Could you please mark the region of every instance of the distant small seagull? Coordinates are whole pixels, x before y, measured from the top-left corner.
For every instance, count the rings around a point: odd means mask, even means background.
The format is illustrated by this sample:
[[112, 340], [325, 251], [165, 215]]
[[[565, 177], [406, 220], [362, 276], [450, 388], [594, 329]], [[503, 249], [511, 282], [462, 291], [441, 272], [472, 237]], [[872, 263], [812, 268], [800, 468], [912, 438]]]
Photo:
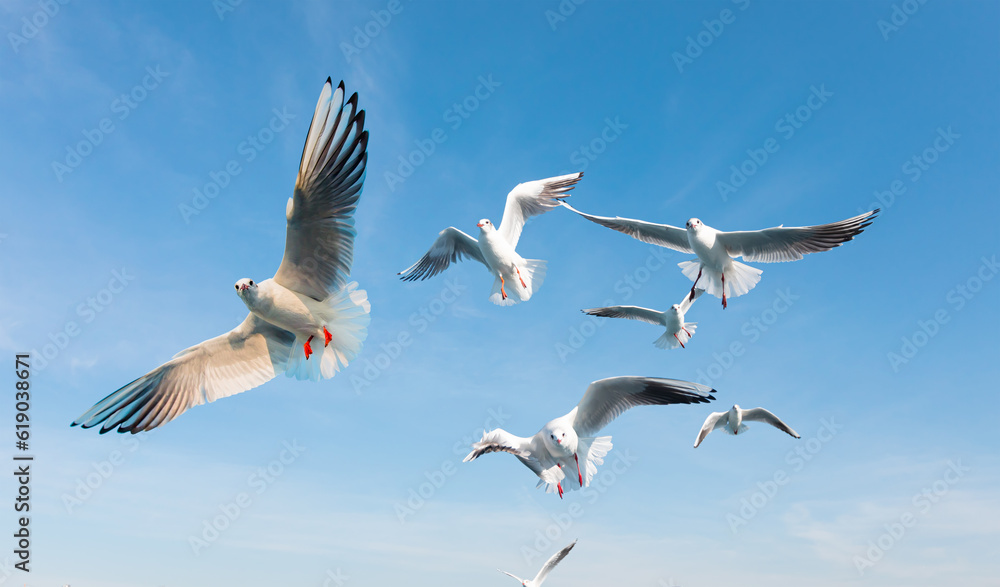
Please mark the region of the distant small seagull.
[[805, 254], [829, 250], [851, 240], [873, 222], [879, 208], [843, 221], [823, 225], [800, 227], [777, 227], [754, 231], [722, 232], [706, 225], [696, 218], [691, 218], [684, 229], [672, 226], [618, 217], [600, 217], [583, 213], [562, 202], [563, 206], [591, 221], [631, 236], [643, 242], [697, 255], [698, 260], [679, 263], [683, 274], [693, 281], [692, 292], [698, 285], [712, 295], [722, 298], [723, 308], [727, 307], [727, 297], [736, 297], [747, 293], [759, 282], [762, 271], [732, 259], [742, 256], [746, 262], [782, 262], [802, 259]]
[[761, 407], [744, 410], [739, 405], [735, 405], [727, 412], [716, 412], [711, 414], [704, 423], [693, 446], [698, 447], [711, 431], [721, 428], [731, 435], [747, 432], [748, 428], [743, 422], [757, 421], [767, 423], [795, 438], [800, 438], [800, 435], [769, 411]]
[[[367, 158], [368, 132], [364, 130], [364, 110], [359, 110], [356, 92], [344, 103], [345, 89], [342, 81], [335, 92], [329, 77], [319, 98], [306, 139], [294, 192], [286, 206], [287, 231], [284, 257], [273, 279], [258, 282], [243, 278], [235, 283], [236, 293], [251, 312], [243, 322], [232, 331], [179, 352], [174, 358], [104, 398], [71, 425], [89, 428], [102, 423], [101, 434], [117, 428], [119, 433], [147, 431], [165, 424], [192, 407], [246, 391], [266, 382], [283, 372], [302, 381], [330, 378], [358, 354], [366, 337], [370, 308], [366, 292], [348, 281], [353, 260], [355, 232], [353, 214], [363, 187]], [[237, 234], [235, 246], [253, 245], [253, 241]], [[324, 343], [311, 346], [318, 337]]]
[[528, 300], [541, 287], [546, 271], [546, 262], [542, 260], [524, 259], [515, 250], [526, 220], [556, 207], [582, 177], [582, 172], [519, 184], [508, 194], [502, 221], [498, 230], [486, 217], [476, 224], [480, 229], [480, 241], [452, 226], [443, 230], [428, 252], [413, 265], [398, 274], [405, 281], [424, 280], [446, 270], [451, 263], [467, 257], [483, 263], [496, 278], [489, 299], [495, 304], [505, 306]]
[[[701, 384], [669, 379], [627, 376], [603, 379], [592, 383], [577, 406], [567, 415], [550, 421], [531, 438], [520, 438], [500, 429], [485, 432], [481, 440], [472, 445], [473, 450], [462, 462], [469, 462], [485, 454], [496, 452], [506, 452], [514, 455], [540, 478], [537, 488], [545, 484], [547, 493], [558, 491], [561, 499], [564, 491], [563, 482], [567, 477], [565, 470], [576, 471], [577, 475], [568, 477], [566, 491], [588, 486], [603, 458], [612, 449], [611, 436], [593, 437], [596, 433], [628, 409], [636, 406], [705, 403], [715, 399], [711, 394], [715, 390]], [[581, 471], [584, 467], [587, 471], [586, 477]]]
[[704, 290], [698, 289], [686, 294], [681, 303], [672, 305], [669, 311], [663, 312], [635, 306], [614, 306], [581, 310], [586, 314], [603, 317], [632, 319], [666, 327], [666, 332], [653, 343], [658, 347], [664, 349], [685, 348], [685, 344], [695, 333], [697, 323], [691, 322], [685, 322], [685, 315], [695, 300], [702, 294]]
[[523, 587], [540, 587], [552, 569], [562, 561], [574, 547], [577, 542], [575, 539], [574, 542], [565, 547], [549, 559], [533, 579], [529, 580], [522, 579], [508, 572], [498, 569], [498, 571], [515, 579], [520, 582]]

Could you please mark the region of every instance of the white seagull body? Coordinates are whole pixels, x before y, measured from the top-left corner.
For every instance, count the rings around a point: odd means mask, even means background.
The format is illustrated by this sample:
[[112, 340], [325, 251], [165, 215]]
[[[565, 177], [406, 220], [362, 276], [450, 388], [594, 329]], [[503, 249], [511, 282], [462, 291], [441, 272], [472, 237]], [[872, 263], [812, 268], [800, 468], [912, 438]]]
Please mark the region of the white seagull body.
[[502, 573], [513, 578], [521, 583], [522, 587], [540, 587], [552, 569], [562, 561], [578, 542], [574, 540], [574, 542], [565, 547], [554, 555], [546, 562], [533, 579], [527, 580], [521, 578], [508, 572], [497, 569]]
[[874, 210], [843, 221], [822, 225], [799, 227], [780, 226], [756, 231], [722, 232], [706, 225], [696, 218], [691, 218], [683, 228], [618, 217], [613, 218], [589, 215], [574, 209], [563, 201], [562, 205], [593, 222], [629, 235], [643, 242], [697, 255], [697, 260], [678, 263], [684, 275], [693, 281], [692, 289], [700, 287], [712, 295], [722, 298], [723, 307], [727, 307], [727, 297], [736, 297], [747, 293], [759, 282], [762, 271], [734, 260], [741, 255], [746, 262], [782, 262], [802, 259], [805, 254], [829, 250], [851, 240], [872, 222], [879, 210]]
[[365, 292], [349, 281], [355, 234], [353, 214], [362, 190], [366, 170], [368, 134], [364, 129], [364, 111], [358, 109], [356, 93], [346, 102], [343, 82], [335, 91], [329, 78], [321, 92], [308, 133], [293, 194], [286, 206], [286, 244], [283, 259], [274, 277], [258, 283], [246, 278], [235, 283], [236, 292], [251, 313], [234, 330], [179, 352], [174, 358], [104, 398], [71, 424], [87, 428], [102, 424], [100, 431], [138, 432], [162, 426], [190, 408], [254, 388], [281, 374], [309, 381], [330, 378], [358, 354], [367, 335], [370, 307]]
[[596, 433], [629, 408], [641, 405], [659, 405], [705, 403], [714, 399], [711, 387], [679, 380], [642, 377], [614, 377], [593, 382], [588, 388], [579, 404], [566, 415], [548, 422], [540, 431], [530, 438], [517, 437], [499, 428], [485, 433], [481, 440], [472, 445], [473, 449], [462, 462], [468, 462], [491, 452], [506, 452], [514, 455], [540, 478], [538, 486], [546, 485], [546, 493], [558, 492], [561, 498], [565, 490], [573, 490], [588, 486], [603, 458], [612, 449], [611, 436], [595, 437]]
[[768, 423], [776, 428], [785, 432], [795, 438], [800, 438], [800, 435], [769, 411], [761, 407], [743, 410], [739, 405], [734, 405], [729, 411], [712, 413], [705, 421], [695, 441], [694, 448], [698, 447], [712, 430], [722, 429], [731, 435], [735, 435], [746, 432], [748, 428], [744, 422], [756, 421]]
[[634, 306], [614, 306], [581, 310], [586, 314], [602, 317], [621, 318], [636, 320], [666, 327], [665, 333], [653, 342], [655, 346], [665, 349], [685, 348], [685, 344], [693, 337], [698, 324], [694, 322], [685, 322], [686, 314], [695, 300], [702, 294], [704, 290], [696, 289], [686, 295], [680, 304], [673, 304], [669, 310], [665, 312]]
[[522, 258], [515, 250], [526, 219], [555, 208], [581, 178], [582, 172], [519, 184], [508, 194], [501, 224], [497, 230], [488, 218], [477, 222], [480, 232], [478, 240], [452, 226], [441, 231], [429, 251], [413, 265], [398, 274], [405, 281], [424, 280], [444, 271], [452, 263], [467, 257], [483, 263], [495, 277], [490, 299], [495, 304], [505, 306], [528, 300], [541, 287], [546, 271], [546, 261]]

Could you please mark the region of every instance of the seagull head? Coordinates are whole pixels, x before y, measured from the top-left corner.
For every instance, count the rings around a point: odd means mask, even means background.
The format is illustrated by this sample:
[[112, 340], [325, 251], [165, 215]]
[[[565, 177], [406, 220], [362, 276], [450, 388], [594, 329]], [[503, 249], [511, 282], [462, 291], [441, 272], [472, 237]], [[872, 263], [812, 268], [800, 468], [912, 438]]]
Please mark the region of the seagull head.
[[494, 227], [489, 219], [484, 218], [478, 221], [477, 225], [483, 233], [494, 231], [496, 227]]
[[548, 439], [553, 445], [569, 448], [573, 448], [568, 446], [568, 441], [566, 432], [560, 428], [553, 428], [548, 433]]
[[243, 278], [236, 282], [234, 286], [239, 296], [242, 297], [248, 293], [246, 292], [256, 292], [257, 284], [252, 280], [247, 278]]
[[681, 313], [681, 308], [680, 304], [673, 304], [671, 307], [671, 311], [676, 315], [682, 314]]
[[692, 230], [697, 230], [703, 226], [702, 222], [697, 218], [691, 218], [686, 222], [686, 227], [689, 231]]

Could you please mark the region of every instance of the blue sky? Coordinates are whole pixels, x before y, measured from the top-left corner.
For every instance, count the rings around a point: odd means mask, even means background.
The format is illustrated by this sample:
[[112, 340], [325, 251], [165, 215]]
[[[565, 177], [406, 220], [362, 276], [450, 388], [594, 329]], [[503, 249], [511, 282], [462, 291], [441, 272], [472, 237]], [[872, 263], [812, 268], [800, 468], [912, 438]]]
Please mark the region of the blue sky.
[[[664, 3], [540, 2], [175, 3], [72, 2], [45, 7], [35, 1], [4, 2], [0, 55], [0, 194], [0, 349], [55, 355], [33, 369], [32, 574], [3, 580], [32, 585], [510, 585], [495, 567], [530, 576], [552, 552], [578, 537], [578, 547], [549, 579], [550, 585], [885, 585], [996, 584], [1000, 511], [996, 442], [998, 200], [1000, 67], [996, 35], [1000, 8], [989, 2], [704, 2]], [[357, 212], [356, 278], [373, 304], [369, 341], [355, 364], [329, 382], [303, 383], [281, 378], [251, 392], [196, 408], [149, 436], [100, 435], [68, 426], [95, 401], [192, 344], [232, 328], [246, 313], [231, 287], [239, 277], [270, 278], [282, 256], [284, 217], [310, 114], [327, 75], [359, 93], [371, 135], [366, 188]], [[474, 234], [478, 218], [500, 219], [504, 196], [516, 183], [583, 169], [586, 174], [571, 198], [581, 211], [681, 224], [692, 216], [725, 230], [831, 222], [855, 215], [881, 197], [882, 215], [856, 242], [791, 264], [764, 265], [761, 284], [724, 311], [712, 297], [697, 301], [689, 315], [700, 327], [688, 349], [663, 352], [651, 344], [660, 332], [638, 322], [589, 320], [577, 310], [611, 301], [664, 309], [691, 285], [675, 266], [688, 256], [653, 248], [558, 209], [530, 222], [518, 247], [522, 255], [550, 261], [544, 288], [528, 303], [505, 309], [489, 304], [490, 275], [466, 262], [429, 281], [405, 285], [394, 276], [424, 253], [439, 230], [451, 225]], [[593, 491], [559, 500], [536, 489], [530, 471], [503, 454], [462, 465], [466, 446], [486, 425], [526, 436], [574, 406], [590, 381], [619, 374], [708, 380], [719, 391], [713, 405], [635, 409], [607, 428], [616, 443]], [[705, 416], [734, 404], [768, 406], [802, 434], [801, 441], [759, 426], [742, 438], [711, 435], [697, 451], [690, 446]], [[195, 554], [189, 538], [236, 506], [235, 521]], [[720, 188], [748, 158], [772, 150], [735, 192]], [[195, 190], [215, 195], [194, 215]]]

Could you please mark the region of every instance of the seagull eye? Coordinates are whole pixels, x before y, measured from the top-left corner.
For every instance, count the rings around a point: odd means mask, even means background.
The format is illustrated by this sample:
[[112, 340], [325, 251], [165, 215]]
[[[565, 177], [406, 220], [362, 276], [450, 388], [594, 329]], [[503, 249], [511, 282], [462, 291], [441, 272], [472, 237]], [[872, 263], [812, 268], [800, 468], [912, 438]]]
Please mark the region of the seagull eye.
[[239, 288], [238, 284], [237, 283], [235, 286], [234, 284], [234, 287], [237, 291]]
[[251, 286], [255, 285], [254, 284], [254, 283], [251, 279], [249, 282], [250, 287]]

